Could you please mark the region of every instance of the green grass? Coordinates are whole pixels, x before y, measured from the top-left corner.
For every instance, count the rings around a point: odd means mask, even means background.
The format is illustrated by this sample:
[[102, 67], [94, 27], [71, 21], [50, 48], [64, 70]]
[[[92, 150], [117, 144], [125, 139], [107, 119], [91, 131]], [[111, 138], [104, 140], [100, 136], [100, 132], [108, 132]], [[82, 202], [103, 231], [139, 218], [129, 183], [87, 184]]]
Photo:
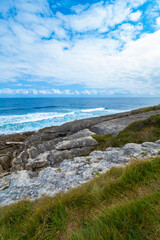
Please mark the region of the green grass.
[[156, 106], [147, 107], [134, 110], [131, 111], [130, 115], [141, 113], [143, 113], [151, 111], [155, 111], [160, 109], [160, 105], [154, 105]]
[[98, 216], [94, 216], [94, 220], [90, 221], [84, 228], [78, 231], [71, 236], [70, 239], [75, 240], [83, 240], [90, 239], [94, 240], [101, 239], [125, 240], [123, 239], [130, 240], [145, 240], [149, 239], [156, 240], [160, 239], [160, 230], [159, 226], [160, 214], [160, 193], [157, 192], [150, 195], [137, 200], [131, 201], [126, 202], [125, 204], [121, 204], [109, 209], [104, 209]]
[[9, 186], [5, 186], [2, 190], [5, 190], [9, 188]]
[[143, 161], [135, 161], [125, 167], [113, 168], [109, 171], [95, 178], [90, 182], [72, 190], [64, 194], [59, 194], [52, 198], [46, 197], [33, 202], [25, 201], [0, 208], [0, 239], [11, 240], [20, 240], [43, 239], [47, 240], [54, 239], [74, 239], [83, 240], [91, 239], [95, 240], [100, 239], [117, 240], [122, 239], [131, 240], [157, 240], [160, 235], [160, 157]]
[[149, 119], [136, 121], [132, 123], [123, 130], [116, 136], [113, 136], [109, 134], [107, 134], [103, 136], [96, 135], [92, 135], [92, 137], [98, 141], [100, 145], [96, 146], [95, 150], [104, 150], [108, 147], [121, 147], [127, 143], [141, 143], [146, 141], [150, 141], [153, 142], [159, 139], [160, 139], [160, 115], [154, 115], [147, 118]]

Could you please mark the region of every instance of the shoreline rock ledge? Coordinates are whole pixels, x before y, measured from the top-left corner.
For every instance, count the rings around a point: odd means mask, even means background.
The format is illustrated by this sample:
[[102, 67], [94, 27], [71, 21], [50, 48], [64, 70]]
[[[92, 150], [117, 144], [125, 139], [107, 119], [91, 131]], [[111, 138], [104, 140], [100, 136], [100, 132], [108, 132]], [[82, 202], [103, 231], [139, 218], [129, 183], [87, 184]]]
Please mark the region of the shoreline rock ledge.
[[[89, 156], [85, 157], [75, 157], [71, 160], [63, 160], [60, 164], [58, 168], [54, 167], [48, 167], [40, 171], [37, 176], [36, 172], [24, 170], [18, 171], [1, 179], [0, 180], [0, 205], [7, 205], [14, 202], [21, 200], [34, 200], [39, 198], [43, 196], [53, 196], [59, 192], [63, 192], [87, 182], [95, 176], [105, 172], [114, 166], [119, 166], [123, 165], [127, 163], [133, 159], [145, 159], [151, 157], [159, 156], [160, 148], [160, 139], [154, 143], [152, 142], [145, 142], [141, 144], [129, 143], [121, 148], [116, 148], [110, 147], [103, 151], [95, 151], [91, 152]], [[9, 187], [3, 191], [1, 187], [4, 187], [4, 183]]]
[[142, 120], [146, 119], [150, 116], [156, 114], [160, 114], [160, 104], [159, 109], [152, 111], [137, 113], [133, 111], [123, 113], [104, 116], [86, 119], [76, 120], [75, 121], [66, 123], [60, 126], [52, 127], [48, 129], [43, 130], [33, 134], [25, 139], [24, 143], [20, 145], [19, 149], [13, 152], [12, 157], [11, 163], [11, 167], [10, 171], [13, 172], [20, 170], [29, 170], [38, 172], [44, 168], [49, 166], [54, 167], [58, 167], [61, 162], [65, 159], [72, 159], [73, 157], [85, 155], [89, 154], [94, 148], [98, 143], [91, 136], [95, 134], [102, 135], [108, 134], [116, 135], [131, 123], [137, 120]]
[[[10, 193], [10, 198], [15, 200], [25, 198], [29, 198], [34, 199], [44, 194], [50, 195], [50, 190], [45, 189], [45, 183], [43, 190], [41, 186], [42, 180], [42, 176], [44, 176], [44, 181], [50, 181], [45, 179], [44, 173], [48, 172], [48, 176], [52, 177], [49, 172], [53, 172], [53, 178], [57, 179], [58, 183], [56, 183], [56, 192], [70, 188], [71, 188], [89, 180], [95, 175], [90, 173], [102, 168], [101, 172], [105, 171], [116, 164], [123, 164], [129, 161], [129, 158], [126, 158], [126, 154], [121, 158], [121, 153], [125, 150], [117, 149], [109, 149], [105, 152], [92, 152], [98, 143], [92, 136], [95, 134], [103, 135], [108, 133], [114, 135], [116, 135], [131, 123], [137, 120], [142, 120], [147, 119], [150, 115], [160, 114], [160, 105], [157, 106], [153, 107], [149, 111], [144, 108], [127, 112], [92, 118], [77, 120], [66, 123], [60, 126], [46, 128], [41, 130], [36, 133], [25, 133], [14, 138], [14, 134], [11, 136], [0, 136], [0, 199], [4, 204], [8, 204], [9, 200], [4, 201], [5, 195]], [[14, 191], [16, 182], [17, 181], [17, 187], [28, 183], [33, 192], [26, 190], [26, 196], [20, 187]], [[158, 154], [155, 149], [159, 149], [159, 142], [157, 142], [152, 145], [148, 143], [151, 148], [147, 150]], [[82, 168], [82, 174], [72, 169], [76, 166], [81, 169], [83, 165], [88, 168], [86, 170]], [[92, 161], [88, 159], [92, 159], [92, 155], [97, 154], [97, 158]], [[142, 148], [138, 145], [134, 145], [134, 151], [138, 151], [137, 148]], [[34, 192], [35, 183], [40, 192]], [[119, 163], [115, 162], [115, 156], [120, 159]], [[129, 157], [135, 157], [132, 153]], [[9, 186], [9, 188], [5, 190], [2, 189]], [[89, 154], [89, 157], [82, 157]], [[67, 180], [69, 185], [65, 184]], [[101, 163], [100, 158], [103, 158]], [[15, 180], [17, 177], [19, 180]], [[50, 184], [48, 189], [50, 189]]]

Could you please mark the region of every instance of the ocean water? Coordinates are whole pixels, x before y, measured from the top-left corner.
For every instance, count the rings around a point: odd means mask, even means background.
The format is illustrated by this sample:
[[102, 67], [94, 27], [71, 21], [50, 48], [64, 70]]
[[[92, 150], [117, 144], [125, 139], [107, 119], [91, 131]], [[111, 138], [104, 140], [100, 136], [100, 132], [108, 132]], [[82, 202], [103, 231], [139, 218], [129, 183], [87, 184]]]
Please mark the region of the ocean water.
[[75, 120], [76, 119], [80, 119], [111, 114], [135, 109], [143, 107], [155, 105], [160, 104], [160, 98], [128, 98], [123, 98], [0, 98], [0, 134], [21, 133], [27, 131], [36, 131], [44, 127], [60, 125], [66, 122]]

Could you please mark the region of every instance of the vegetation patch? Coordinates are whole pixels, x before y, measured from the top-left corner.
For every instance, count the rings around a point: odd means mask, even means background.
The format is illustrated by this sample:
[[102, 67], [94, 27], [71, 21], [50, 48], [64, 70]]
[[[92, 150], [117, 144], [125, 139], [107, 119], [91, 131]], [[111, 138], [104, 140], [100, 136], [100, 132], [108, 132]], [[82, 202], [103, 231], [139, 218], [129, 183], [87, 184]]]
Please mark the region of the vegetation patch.
[[99, 168], [98, 171], [101, 172], [102, 170], [102, 168]]
[[149, 107], [133, 110], [131, 111], [130, 115], [134, 115], [135, 114], [148, 112], [153, 111], [159, 110], [160, 109], [160, 105], [157, 105]]
[[159, 139], [160, 139], [160, 115], [153, 115], [148, 118], [149, 119], [136, 121], [132, 123], [123, 130], [116, 136], [112, 136], [111, 134], [107, 134], [103, 136], [96, 135], [92, 135], [92, 136], [95, 140], [99, 142], [99, 145], [95, 146], [95, 150], [104, 150], [108, 147], [121, 147], [125, 145], [127, 143], [141, 143], [149, 141], [149, 142], [153, 142]]
[[160, 193], [155, 193], [137, 200], [131, 201], [126, 202], [126, 203], [115, 206], [113, 208], [105, 209], [100, 213], [98, 215], [98, 220], [95, 215], [93, 220], [86, 224], [87, 225], [72, 235], [69, 239], [76, 240], [84, 240], [89, 239], [96, 240], [98, 239], [109, 240], [113, 239], [118, 240], [128, 239], [139, 240], [145, 240], [150, 239], [155, 240], [159, 239], [160, 233], [159, 227], [159, 223], [160, 217], [159, 218], [160, 204]]
[[9, 186], [5, 186], [2, 190], [5, 190], [9, 188]]
[[86, 161], [89, 163], [90, 162], [92, 158], [86, 158]]
[[149, 155], [148, 154], [147, 152], [142, 152], [141, 155], [145, 157]]
[[98, 175], [97, 176], [101, 174], [97, 171], [94, 171], [90, 174], [94, 175]]
[[57, 168], [57, 172], [61, 172], [63, 170], [61, 168]]

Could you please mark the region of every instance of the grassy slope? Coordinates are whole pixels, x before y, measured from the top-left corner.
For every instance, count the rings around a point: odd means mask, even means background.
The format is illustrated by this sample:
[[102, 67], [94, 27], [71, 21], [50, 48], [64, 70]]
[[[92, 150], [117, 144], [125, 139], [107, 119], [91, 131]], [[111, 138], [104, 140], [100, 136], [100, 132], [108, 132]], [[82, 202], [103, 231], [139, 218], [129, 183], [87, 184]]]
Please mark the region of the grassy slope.
[[[121, 239], [132, 240], [156, 240], [160, 239], [160, 157], [143, 161], [139, 161], [133, 162], [124, 168], [113, 168], [109, 171], [86, 184], [78, 188], [73, 189], [65, 194], [59, 194], [53, 198], [44, 198], [33, 202], [27, 201], [0, 208], [0, 239], [10, 240], [22, 239], [26, 240], [35, 239], [66, 239], [83, 240], [112, 239], [117, 240]], [[110, 137], [110, 145], [120, 146], [126, 143], [137, 139], [137, 142], [155, 140], [160, 137], [160, 116], [155, 116], [143, 121], [139, 121], [131, 125], [120, 133], [121, 141], [116, 137]], [[108, 146], [108, 141], [105, 136], [100, 143], [101, 148]]]
[[90, 182], [76, 189], [74, 189], [65, 194], [59, 195], [53, 198], [46, 198], [33, 202], [22, 202], [6, 207], [0, 208], [0, 233], [1, 239], [63, 239], [127, 239], [146, 240], [148, 239], [157, 240], [160, 233], [159, 225], [160, 219], [160, 158], [156, 158], [152, 160], [140, 161], [132, 163], [124, 168], [113, 168], [108, 172], [94, 179]]

